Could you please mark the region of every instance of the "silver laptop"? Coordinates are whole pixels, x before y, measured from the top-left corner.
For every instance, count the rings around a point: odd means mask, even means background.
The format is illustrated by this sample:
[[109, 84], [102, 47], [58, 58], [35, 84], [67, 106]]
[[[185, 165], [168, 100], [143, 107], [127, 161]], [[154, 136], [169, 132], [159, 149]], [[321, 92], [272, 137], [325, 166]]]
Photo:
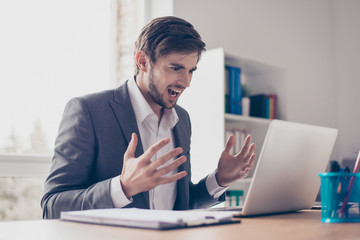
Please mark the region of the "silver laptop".
[[338, 131], [337, 129], [316, 126], [278, 120], [273, 120], [269, 125], [250, 185], [240, 215], [246, 216], [295, 211], [297, 210], [311, 208], [315, 201], [320, 185], [320, 177], [317, 175], [325, 170], [334, 146]]

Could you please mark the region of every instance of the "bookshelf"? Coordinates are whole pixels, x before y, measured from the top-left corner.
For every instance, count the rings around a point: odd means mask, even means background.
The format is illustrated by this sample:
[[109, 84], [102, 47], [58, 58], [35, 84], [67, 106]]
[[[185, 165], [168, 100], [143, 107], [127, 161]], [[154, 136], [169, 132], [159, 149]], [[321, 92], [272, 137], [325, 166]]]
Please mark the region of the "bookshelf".
[[[265, 83], [274, 76], [278, 75], [277, 69], [271, 66], [251, 60], [226, 54], [223, 48], [216, 48], [218, 49], [207, 50], [202, 56], [198, 64], [198, 69], [194, 74], [190, 86], [183, 94], [179, 100], [178, 104], [186, 109], [189, 113], [192, 125], [191, 152], [192, 180], [196, 182], [216, 169], [219, 157], [225, 145], [226, 139], [226, 131], [230, 129], [240, 129], [251, 135], [256, 145], [255, 154], [259, 156], [262, 144], [269, 124], [271, 120], [262, 118], [247, 117], [239, 115], [225, 113], [225, 65], [239, 66], [242, 71], [241, 82], [251, 83], [251, 85], [254, 89], [254, 93], [258, 92], [272, 92], [278, 94], [273, 87], [263, 88], [272, 84]], [[248, 180], [242, 180], [248, 182]]]

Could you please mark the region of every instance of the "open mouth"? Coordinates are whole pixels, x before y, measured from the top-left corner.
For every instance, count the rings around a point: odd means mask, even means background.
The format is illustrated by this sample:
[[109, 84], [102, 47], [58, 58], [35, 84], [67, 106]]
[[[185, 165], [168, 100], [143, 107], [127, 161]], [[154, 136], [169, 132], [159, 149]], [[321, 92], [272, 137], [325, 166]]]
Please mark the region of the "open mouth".
[[181, 92], [181, 91], [170, 88], [168, 90], [169, 95], [173, 97], [177, 97]]

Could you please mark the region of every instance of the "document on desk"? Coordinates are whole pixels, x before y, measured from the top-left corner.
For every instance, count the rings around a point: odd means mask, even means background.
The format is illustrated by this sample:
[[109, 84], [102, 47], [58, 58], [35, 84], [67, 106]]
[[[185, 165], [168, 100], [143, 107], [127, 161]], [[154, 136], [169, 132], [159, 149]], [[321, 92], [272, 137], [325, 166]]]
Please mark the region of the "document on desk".
[[232, 213], [207, 211], [184, 211], [162, 210], [154, 210], [131, 208], [118, 209], [114, 208], [112, 209], [99, 209], [79, 211], [62, 212], [60, 219], [66, 221], [71, 221], [107, 225], [142, 228], [163, 230], [181, 228], [202, 226], [232, 223], [239, 223], [241, 220], [232, 220]]

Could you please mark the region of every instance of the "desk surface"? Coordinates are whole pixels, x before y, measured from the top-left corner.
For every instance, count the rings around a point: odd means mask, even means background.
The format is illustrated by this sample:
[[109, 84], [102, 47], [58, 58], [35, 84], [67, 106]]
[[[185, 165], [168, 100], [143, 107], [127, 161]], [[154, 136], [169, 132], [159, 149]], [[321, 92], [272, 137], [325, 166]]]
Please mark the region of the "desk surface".
[[129, 239], [133, 240], [137, 239], [156, 240], [175, 240], [179, 239], [194, 240], [204, 239], [208, 240], [215, 239], [224, 239], [228, 240], [237, 239], [265, 239], [269, 240], [274, 239], [278, 240], [285, 239], [324, 239], [328, 240], [335, 239], [360, 239], [360, 223], [354, 223], [330, 224], [321, 222], [321, 211], [309, 210], [294, 213], [248, 218], [242, 218], [242, 223], [238, 224], [223, 225], [163, 231], [128, 228], [87, 224], [78, 223], [55, 220], [20, 221], [6, 222], [0, 222], [0, 240], [7, 239], [85, 239], [104, 239], [108, 240], [115, 239]]

